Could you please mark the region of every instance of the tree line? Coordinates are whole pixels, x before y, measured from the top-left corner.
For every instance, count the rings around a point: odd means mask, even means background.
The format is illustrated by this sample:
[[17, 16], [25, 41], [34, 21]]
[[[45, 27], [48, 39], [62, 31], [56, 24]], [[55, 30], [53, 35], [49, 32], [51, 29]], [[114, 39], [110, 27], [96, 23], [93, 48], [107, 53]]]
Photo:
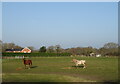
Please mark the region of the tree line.
[[[91, 54], [89, 53], [101, 54], [103, 56], [107, 56], [105, 55], [112, 56], [118, 56], [119, 55], [118, 50], [120, 47], [117, 43], [110, 42], [105, 44], [104, 43], [103, 47], [99, 48], [99, 49], [91, 47], [92, 46], [84, 47], [77, 47], [64, 49], [59, 45], [52, 46], [46, 47], [47, 46], [42, 46], [38, 49], [37, 50], [32, 46], [26, 46], [32, 50], [32, 53], [70, 53], [72, 55], [81, 55], [88, 56]], [[1, 40], [0, 43], [0, 52], [5, 53], [5, 50], [8, 49], [19, 49], [24, 48], [20, 46], [15, 44], [16, 43], [3, 43]]]

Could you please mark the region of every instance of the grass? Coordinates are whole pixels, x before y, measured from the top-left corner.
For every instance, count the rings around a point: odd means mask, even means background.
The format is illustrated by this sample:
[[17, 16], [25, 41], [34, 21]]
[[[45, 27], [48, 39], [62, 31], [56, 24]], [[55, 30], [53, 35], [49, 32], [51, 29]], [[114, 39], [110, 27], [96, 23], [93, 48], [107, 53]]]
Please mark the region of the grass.
[[[113, 82], [118, 80], [118, 59], [115, 57], [98, 57], [100, 58], [92, 57], [33, 57], [35, 58], [30, 58], [33, 62], [33, 68], [29, 69], [24, 69], [24, 66], [21, 59], [3, 59], [2, 63], [3, 77], [3, 82], [98, 82], [113, 81]], [[74, 58], [81, 59], [85, 59], [87, 62], [87, 68], [84, 69], [80, 67], [76, 69], [74, 66], [74, 65], [75, 64], [70, 61]], [[71, 67], [71, 69], [67, 68], [70, 67]]]
[[[12, 74], [14, 73], [10, 74], [8, 76], [8, 74], [4, 76], [6, 77], [5, 81], [8, 82], [12, 82], [10, 81], [11, 79], [13, 83], [13, 81], [21, 82], [23, 81], [26, 82], [63, 82], [61, 81], [66, 82], [80, 82], [80, 81], [84, 82], [88, 82], [88, 80], [83, 79], [78, 77], [74, 77], [65, 75], [55, 74]], [[91, 81], [89, 80], [89, 82], [93, 82], [95, 81]]]

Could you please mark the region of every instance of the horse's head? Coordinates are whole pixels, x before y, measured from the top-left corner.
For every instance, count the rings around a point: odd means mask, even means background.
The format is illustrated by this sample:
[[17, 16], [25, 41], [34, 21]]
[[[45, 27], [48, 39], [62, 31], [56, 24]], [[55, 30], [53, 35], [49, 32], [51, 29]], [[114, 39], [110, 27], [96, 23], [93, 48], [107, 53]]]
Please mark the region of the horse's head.
[[73, 62], [77, 62], [77, 60], [75, 59], [72, 60]]

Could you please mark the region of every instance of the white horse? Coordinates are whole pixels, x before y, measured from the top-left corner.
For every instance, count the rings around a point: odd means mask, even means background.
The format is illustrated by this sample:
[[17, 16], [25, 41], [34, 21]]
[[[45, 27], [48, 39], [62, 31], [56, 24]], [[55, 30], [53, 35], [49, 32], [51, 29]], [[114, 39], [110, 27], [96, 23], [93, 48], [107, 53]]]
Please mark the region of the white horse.
[[81, 64], [85, 66], [82, 68], [86, 68], [86, 61], [84, 60], [80, 60], [74, 59], [72, 60], [75, 64], [77, 68], [78, 65], [82, 65]]

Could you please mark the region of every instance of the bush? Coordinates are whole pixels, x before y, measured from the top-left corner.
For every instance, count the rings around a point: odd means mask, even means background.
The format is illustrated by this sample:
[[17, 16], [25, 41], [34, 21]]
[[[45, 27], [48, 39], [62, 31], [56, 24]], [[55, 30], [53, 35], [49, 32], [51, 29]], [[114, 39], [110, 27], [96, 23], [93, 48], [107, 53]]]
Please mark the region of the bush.
[[68, 53], [2, 53], [3, 58], [5, 56], [11, 57], [9, 56], [25, 56], [36, 57], [40, 56], [41, 57], [54, 56], [70, 56], [72, 54]]

